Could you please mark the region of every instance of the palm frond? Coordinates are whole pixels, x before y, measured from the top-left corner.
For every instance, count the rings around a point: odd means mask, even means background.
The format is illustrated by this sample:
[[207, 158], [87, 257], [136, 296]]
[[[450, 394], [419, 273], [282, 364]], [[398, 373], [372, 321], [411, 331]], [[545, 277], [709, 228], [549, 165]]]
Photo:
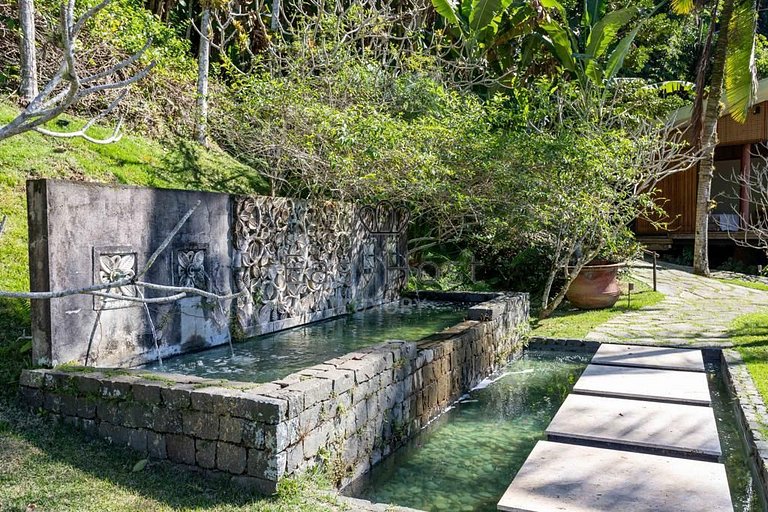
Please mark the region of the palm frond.
[[600, 58], [607, 50], [614, 41], [619, 31], [633, 19], [639, 12], [638, 7], [629, 7], [610, 12], [595, 24], [588, 37], [586, 52], [593, 58]]
[[671, 8], [673, 13], [680, 15], [684, 15], [689, 14], [696, 9], [695, 0], [671, 0]]
[[733, 119], [739, 122], [745, 122], [748, 111], [756, 94], [757, 86], [755, 59], [755, 38], [757, 17], [756, 0], [733, 0], [735, 5], [729, 24], [729, 28], [724, 75], [724, 88], [726, 100], [726, 113], [730, 114]]

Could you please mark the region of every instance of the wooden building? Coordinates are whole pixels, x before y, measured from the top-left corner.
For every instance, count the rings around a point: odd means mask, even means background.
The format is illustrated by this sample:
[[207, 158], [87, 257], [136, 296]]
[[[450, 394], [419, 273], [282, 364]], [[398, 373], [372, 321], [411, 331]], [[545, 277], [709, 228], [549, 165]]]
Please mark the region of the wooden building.
[[[736, 122], [727, 115], [720, 118], [718, 124], [718, 145], [715, 152], [715, 173], [713, 177], [711, 195], [714, 205], [710, 215], [709, 230], [710, 243], [714, 246], [735, 245], [733, 238], [751, 237], [739, 219], [754, 215], [755, 206], [750, 204], [748, 190], [735, 182], [735, 175], [748, 176], [756, 159], [755, 155], [766, 153], [768, 140], [768, 79], [760, 81], [757, 97], [744, 124]], [[666, 177], [658, 186], [660, 202], [667, 215], [663, 220], [667, 225], [667, 229], [656, 229], [648, 220], [638, 219], [635, 228], [638, 240], [653, 250], [667, 250], [676, 245], [688, 245], [693, 243], [695, 228], [696, 202], [698, 179], [698, 167]], [[681, 122], [690, 117], [690, 108], [677, 116]]]

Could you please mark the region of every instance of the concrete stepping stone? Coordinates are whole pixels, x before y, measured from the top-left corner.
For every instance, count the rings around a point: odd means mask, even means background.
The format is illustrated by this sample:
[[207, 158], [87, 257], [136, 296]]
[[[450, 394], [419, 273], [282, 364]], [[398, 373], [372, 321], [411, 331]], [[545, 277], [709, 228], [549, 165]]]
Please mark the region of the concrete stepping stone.
[[597, 364], [627, 366], [663, 369], [693, 371], [704, 372], [705, 368], [701, 351], [693, 349], [681, 349], [630, 345], [602, 344], [594, 356], [591, 362]]
[[716, 512], [733, 510], [724, 465], [716, 463], [544, 441], [539, 441], [497, 505], [498, 510], [510, 512], [580, 512], [595, 511]]
[[589, 364], [574, 386], [573, 392], [600, 396], [640, 399], [698, 405], [710, 405], [710, 397], [706, 373], [682, 371]]
[[574, 440], [630, 446], [666, 454], [717, 461], [722, 454], [713, 410], [707, 407], [571, 394], [566, 399], [546, 430], [550, 440]]

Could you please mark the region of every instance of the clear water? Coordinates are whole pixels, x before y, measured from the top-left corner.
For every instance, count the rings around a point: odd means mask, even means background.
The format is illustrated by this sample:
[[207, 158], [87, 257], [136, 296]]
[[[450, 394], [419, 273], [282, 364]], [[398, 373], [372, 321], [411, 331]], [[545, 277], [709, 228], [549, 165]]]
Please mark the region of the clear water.
[[162, 365], [155, 363], [143, 367], [150, 370], [193, 375], [211, 378], [262, 383], [280, 379], [294, 372], [364, 347], [388, 340], [415, 341], [456, 324], [465, 318], [467, 305], [443, 302], [418, 301], [408, 303], [390, 304], [370, 309], [335, 319], [311, 324], [250, 339], [232, 346], [222, 346], [165, 360]]
[[[424, 430], [405, 447], [373, 469], [369, 474], [348, 488], [344, 492], [376, 502], [406, 506], [432, 512], [443, 511], [491, 512], [496, 510], [496, 504], [538, 440], [545, 439], [544, 431], [590, 359], [592, 355], [531, 350], [526, 352], [522, 358], [509, 364], [502, 373], [503, 377], [486, 388], [474, 391], [469, 396]], [[712, 399], [735, 512], [757, 512], [762, 510], [762, 500], [752, 476], [739, 425], [734, 414], [733, 403], [718, 368], [711, 366], [708, 374]]]
[[496, 511], [496, 504], [538, 440], [543, 439], [545, 429], [586, 366], [592, 354], [543, 351], [527, 351], [522, 358], [512, 362], [501, 372], [503, 376], [486, 388], [476, 390], [424, 430], [417, 438], [373, 469], [365, 480], [356, 483], [347, 492], [374, 502], [395, 504], [430, 511]]

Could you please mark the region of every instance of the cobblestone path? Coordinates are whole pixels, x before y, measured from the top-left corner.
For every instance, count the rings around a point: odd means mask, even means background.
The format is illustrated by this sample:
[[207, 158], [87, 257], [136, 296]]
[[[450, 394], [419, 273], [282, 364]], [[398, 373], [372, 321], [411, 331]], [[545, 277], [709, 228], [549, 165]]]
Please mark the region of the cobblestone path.
[[[741, 315], [768, 309], [768, 291], [756, 290], [694, 275], [680, 266], [663, 265], [658, 267], [657, 278], [657, 289], [667, 297], [656, 305], [622, 314], [599, 326], [587, 335], [588, 340], [645, 344], [707, 346], [730, 346], [727, 333], [728, 327], [732, 320]], [[652, 282], [652, 265], [646, 262], [638, 261], [632, 264], [632, 275], [650, 286]]]

